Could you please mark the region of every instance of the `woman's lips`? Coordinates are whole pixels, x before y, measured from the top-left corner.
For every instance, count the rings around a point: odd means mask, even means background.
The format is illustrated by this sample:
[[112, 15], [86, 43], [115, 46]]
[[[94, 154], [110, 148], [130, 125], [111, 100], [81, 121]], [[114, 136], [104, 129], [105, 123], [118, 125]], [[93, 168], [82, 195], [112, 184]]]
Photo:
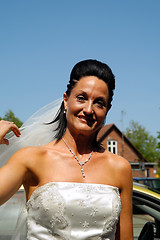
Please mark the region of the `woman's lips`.
[[92, 124], [96, 121], [92, 118], [91, 118], [84, 116], [80, 116], [82, 115], [78, 116], [78, 117], [81, 121], [86, 123], [88, 124]]

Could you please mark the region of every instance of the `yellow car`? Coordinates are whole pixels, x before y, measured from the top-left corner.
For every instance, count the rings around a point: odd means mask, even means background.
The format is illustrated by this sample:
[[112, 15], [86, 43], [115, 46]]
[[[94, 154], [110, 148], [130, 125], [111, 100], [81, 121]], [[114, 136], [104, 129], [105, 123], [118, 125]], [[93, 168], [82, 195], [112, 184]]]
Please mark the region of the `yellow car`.
[[148, 186], [148, 187], [160, 192], [160, 178], [156, 178], [144, 177], [142, 178], [138, 177], [134, 177], [133, 180], [135, 182], [137, 182], [144, 185]]
[[146, 186], [142, 186], [135, 183], [133, 187], [133, 221], [134, 239], [143, 240], [152, 240], [152, 239], [156, 240], [160, 239], [160, 194], [156, 192], [149, 190]]

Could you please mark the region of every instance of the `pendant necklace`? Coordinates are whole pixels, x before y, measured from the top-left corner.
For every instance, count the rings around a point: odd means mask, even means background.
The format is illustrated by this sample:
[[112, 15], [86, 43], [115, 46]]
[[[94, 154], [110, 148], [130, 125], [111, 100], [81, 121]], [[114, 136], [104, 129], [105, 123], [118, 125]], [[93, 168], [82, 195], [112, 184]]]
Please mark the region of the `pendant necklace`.
[[82, 163], [81, 163], [76, 155], [68, 145], [64, 139], [63, 137], [62, 139], [63, 141], [69, 150], [74, 156], [81, 168], [81, 172], [84, 179], [85, 178], [85, 174], [83, 168], [83, 167], [90, 159], [93, 153], [93, 150], [87, 160]]

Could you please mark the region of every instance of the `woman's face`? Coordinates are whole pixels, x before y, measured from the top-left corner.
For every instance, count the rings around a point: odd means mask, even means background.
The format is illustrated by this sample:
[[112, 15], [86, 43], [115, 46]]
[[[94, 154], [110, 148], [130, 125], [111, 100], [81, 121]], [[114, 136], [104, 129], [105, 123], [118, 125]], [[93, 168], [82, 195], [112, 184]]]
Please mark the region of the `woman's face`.
[[109, 93], [107, 84], [102, 80], [94, 76], [85, 76], [87, 77], [82, 77], [76, 84], [74, 88], [73, 88], [69, 97], [64, 92], [64, 105], [66, 110], [67, 128], [77, 133], [78, 134], [82, 134], [87, 135], [92, 134], [100, 128], [103, 123], [104, 120], [107, 113], [107, 106]]

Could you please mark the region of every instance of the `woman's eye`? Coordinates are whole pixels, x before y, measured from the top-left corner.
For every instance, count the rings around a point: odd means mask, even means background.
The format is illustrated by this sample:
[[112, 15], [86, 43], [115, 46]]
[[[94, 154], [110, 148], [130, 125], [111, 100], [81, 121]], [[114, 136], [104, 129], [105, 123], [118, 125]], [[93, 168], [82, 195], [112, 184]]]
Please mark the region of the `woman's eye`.
[[104, 107], [104, 103], [100, 101], [97, 102], [98, 107], [103, 108]]
[[83, 96], [77, 96], [78, 101], [80, 101], [81, 102], [85, 100], [85, 97]]

